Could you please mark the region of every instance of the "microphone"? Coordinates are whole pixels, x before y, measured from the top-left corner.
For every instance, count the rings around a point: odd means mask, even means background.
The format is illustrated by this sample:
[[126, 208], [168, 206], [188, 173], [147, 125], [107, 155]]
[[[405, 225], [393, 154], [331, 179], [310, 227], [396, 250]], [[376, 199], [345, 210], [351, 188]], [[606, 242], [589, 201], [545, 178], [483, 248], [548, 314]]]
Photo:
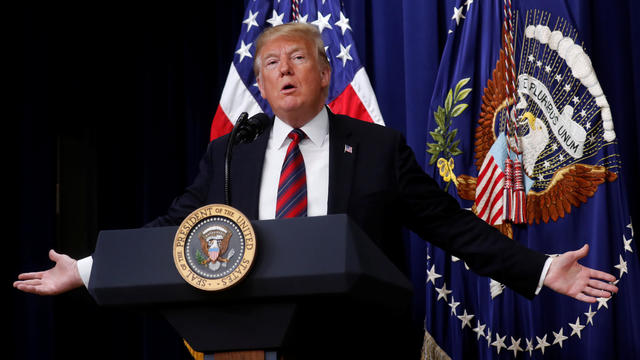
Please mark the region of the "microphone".
[[234, 144], [245, 143], [250, 143], [254, 141], [264, 130], [269, 124], [272, 120], [264, 113], [258, 113], [247, 119], [246, 116], [239, 119], [236, 126], [238, 127], [234, 140]]

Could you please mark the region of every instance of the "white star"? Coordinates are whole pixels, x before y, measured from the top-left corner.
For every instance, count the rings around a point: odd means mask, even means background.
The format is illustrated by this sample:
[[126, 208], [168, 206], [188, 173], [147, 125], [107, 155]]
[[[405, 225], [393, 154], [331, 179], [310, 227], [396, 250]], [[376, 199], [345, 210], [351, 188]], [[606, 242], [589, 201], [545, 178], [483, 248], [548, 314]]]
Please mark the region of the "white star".
[[559, 343], [559, 344], [562, 349], [563, 341], [569, 338], [563, 335], [563, 329], [562, 327], [558, 333], [554, 332], [553, 333], [553, 334], [555, 338], [553, 344], [555, 344]]
[[619, 278], [621, 278], [624, 273], [628, 273], [627, 268], [627, 262], [625, 261], [624, 260], [620, 254], [619, 257], [620, 261], [619, 264], [614, 266], [615, 268], [619, 269], [620, 273]]
[[436, 288], [437, 293], [438, 291], [438, 296], [437, 301], [438, 301], [442, 298], [444, 298], [445, 302], [447, 302], [447, 297], [452, 291], [446, 289], [446, 283], [443, 283], [443, 286], [440, 288]]
[[585, 117], [587, 114], [585, 110], [583, 109], [580, 111], [580, 115], [583, 117]]
[[454, 262], [456, 262], [460, 260], [458, 257], [452, 255], [451, 257], [451, 261]]
[[459, 25], [460, 20], [465, 18], [465, 17], [462, 13], [462, 12], [464, 5], [459, 8], [456, 8], [454, 5], [454, 14], [451, 19], [456, 21], [456, 25]]
[[572, 100], [573, 103], [576, 104], [581, 100], [576, 96], [574, 96]]
[[624, 234], [623, 235], [623, 239], [624, 247], [625, 251], [633, 252], [633, 251], [630, 245], [633, 239], [634, 238], [631, 238], [627, 240]]
[[571, 90], [571, 87], [567, 84], [566, 84], [563, 89], [567, 92]]
[[460, 302], [456, 302], [455, 303], [454, 298], [452, 295], [451, 303], [450, 301], [449, 305], [451, 309], [451, 314], [457, 316], [456, 309], [458, 305], [459, 307]]
[[537, 62], [536, 60], [536, 65], [537, 67], [541, 67], [542, 66], [542, 62], [538, 60]]
[[490, 340], [491, 340], [492, 333], [490, 328], [487, 328], [487, 334], [486, 338], [487, 342], [487, 348], [490, 348], [491, 344]]
[[546, 169], [550, 168], [550, 166], [551, 166], [549, 161], [547, 160], [543, 163], [543, 167]]
[[588, 141], [592, 143], [596, 142], [597, 139], [595, 135], [591, 134], [593, 135], [591, 135], [587, 138], [590, 140]]
[[307, 23], [308, 15], [309, 14], [305, 15], [300, 17], [298, 17], [297, 22], [300, 23]]
[[259, 11], [254, 14], [250, 9], [250, 13], [247, 19], [243, 20], [243, 24], [247, 24], [247, 32], [249, 32], [252, 26], [254, 26], [258, 27], [258, 25], [255, 19], [259, 13]]
[[527, 338], [525, 338], [527, 345], [525, 350], [523, 351], [527, 351], [529, 352], [529, 356], [531, 356], [534, 349], [533, 346], [533, 341]]
[[481, 323], [478, 319], [477, 322], [477, 327], [472, 330], [477, 333], [477, 339], [479, 339], [481, 335], [482, 336], [484, 337], [484, 330], [487, 324], [481, 325]]
[[594, 325], [593, 322], [593, 317], [596, 313], [597, 312], [592, 312], [591, 307], [591, 305], [589, 305], [589, 312], [585, 313], [583, 313], [587, 316], [587, 320], [585, 324], [585, 325], [591, 323], [592, 327]]
[[547, 73], [551, 72], [552, 68], [551, 67], [547, 65], [546, 67], [545, 65], [545, 72], [547, 72]]
[[436, 279], [442, 276], [442, 275], [437, 274], [435, 271], [435, 265], [432, 265], [431, 269], [427, 272], [428, 277], [427, 280], [427, 284], [430, 280], [432, 282], [435, 287], [435, 279]]
[[467, 7], [467, 13], [469, 10], [470, 6], [473, 2], [475, 0], [467, 0], [464, 5], [468, 6]]
[[342, 35], [344, 35], [347, 29], [348, 30], [352, 30], [352, 29], [349, 24], [349, 19], [345, 17], [343, 13], [340, 10], [340, 20], [333, 24], [341, 28], [342, 32]]
[[530, 62], [534, 62], [535, 59], [533, 55], [529, 55], [528, 57], [528, 61]]
[[275, 27], [275, 26], [283, 24], [283, 21], [284, 13], [278, 15], [275, 9], [274, 9], [272, 13], [272, 17], [266, 21]]
[[322, 33], [325, 28], [333, 29], [332, 28], [328, 21], [332, 15], [330, 13], [327, 15], [323, 17], [319, 10], [317, 13], [317, 20], [313, 21], [312, 24], [317, 26], [319, 28], [319, 32]]
[[514, 358], [517, 357], [517, 352], [519, 351], [523, 351], [523, 350], [520, 346], [521, 339], [515, 340], [512, 336], [511, 339], [511, 345], [506, 349], [514, 352]]
[[577, 334], [578, 337], [581, 338], [581, 330], [585, 328], [585, 325], [581, 325], [580, 322], [579, 317], [578, 317], [575, 324], [569, 323], [568, 325], [572, 328], [572, 332], [570, 336]]
[[495, 346], [496, 346], [496, 350], [499, 355], [501, 348], [507, 348], [505, 344], [504, 343], [506, 336], [500, 337], [498, 333], [496, 333], [496, 341], [495, 341], [490, 345]]
[[552, 150], [555, 151], [558, 149], [558, 145], [557, 143], [553, 143], [552, 146]]
[[565, 160], [564, 156], [565, 155], [561, 154], [559, 156], [559, 161], [561, 162]]
[[538, 345], [536, 345], [535, 349], [540, 349], [543, 354], [544, 354], [545, 347], [551, 346], [550, 345], [550, 344], [546, 342], [547, 335], [546, 333], [542, 339], [536, 336], [537, 342], [538, 340]]
[[585, 127], [587, 130], [591, 128], [591, 122], [587, 122], [585, 125]]
[[602, 297], [600, 298], [596, 298], [599, 304], [598, 305], [598, 310], [603, 306], [608, 309], [608, 307], [607, 302], [611, 299], [610, 297], [606, 298], [602, 298]]
[[340, 52], [336, 57], [341, 59], [343, 63], [343, 68], [348, 60], [353, 60], [353, 59], [349, 53], [351, 45], [353, 44], [349, 44], [346, 48], [341, 44], [340, 45]]
[[247, 44], [245, 45], [243, 40], [241, 40], [241, 47], [236, 52], [236, 54], [240, 55], [240, 59], [239, 62], [242, 62], [245, 56], [246, 57], [252, 58], [252, 56], [250, 52], [249, 51], [250, 46], [251, 48], [252, 43]]
[[562, 77], [558, 74], [555, 76], [555, 80], [558, 82], [561, 82], [562, 81]]
[[468, 316], [466, 309], [465, 309], [463, 315], [457, 316], [462, 322], [462, 324], [461, 328], [462, 330], [465, 326], [469, 326], [471, 329], [470, 321], [474, 316], [473, 314], [469, 314]]
[[630, 229], [631, 231], [631, 237], [635, 236], [634, 235], [632, 222], [630, 222], [626, 227]]

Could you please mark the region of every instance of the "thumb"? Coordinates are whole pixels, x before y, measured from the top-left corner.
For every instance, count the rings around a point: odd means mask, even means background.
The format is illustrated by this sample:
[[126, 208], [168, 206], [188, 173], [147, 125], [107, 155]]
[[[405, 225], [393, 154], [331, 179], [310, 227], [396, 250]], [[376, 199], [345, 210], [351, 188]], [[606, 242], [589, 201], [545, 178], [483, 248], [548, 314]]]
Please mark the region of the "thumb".
[[57, 263], [60, 260], [61, 256], [60, 254], [55, 251], [56, 250], [51, 249], [49, 252], [49, 256], [50, 260], [51, 260]]
[[575, 251], [574, 253], [576, 257], [576, 260], [579, 260], [583, 258], [588, 254], [589, 250], [589, 245], [587, 244], [586, 243], [583, 247]]

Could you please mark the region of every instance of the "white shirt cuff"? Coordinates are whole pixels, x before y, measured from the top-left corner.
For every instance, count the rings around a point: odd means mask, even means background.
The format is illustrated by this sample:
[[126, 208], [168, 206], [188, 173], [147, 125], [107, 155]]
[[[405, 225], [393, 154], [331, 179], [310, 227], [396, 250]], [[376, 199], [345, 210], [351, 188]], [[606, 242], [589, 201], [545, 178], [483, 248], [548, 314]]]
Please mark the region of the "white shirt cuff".
[[544, 284], [544, 281], [546, 277], [548, 271], [553, 260], [553, 257], [548, 257], [544, 265], [539, 281], [538, 285], [536, 289], [535, 294], [536, 296], [540, 292]]
[[78, 271], [83, 282], [86, 288], [88, 288], [91, 272], [93, 260], [91, 256], [89, 256], [84, 258], [77, 261], [77, 265]]

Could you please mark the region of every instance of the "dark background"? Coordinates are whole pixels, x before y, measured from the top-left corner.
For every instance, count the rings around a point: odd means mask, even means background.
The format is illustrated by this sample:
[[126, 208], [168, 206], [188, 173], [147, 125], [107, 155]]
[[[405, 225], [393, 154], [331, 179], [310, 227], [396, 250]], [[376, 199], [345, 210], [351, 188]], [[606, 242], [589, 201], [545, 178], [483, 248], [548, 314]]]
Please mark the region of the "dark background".
[[[180, 339], [164, 320], [152, 312], [97, 307], [84, 288], [57, 297], [40, 297], [21, 293], [10, 287], [19, 272], [45, 269], [51, 266], [46, 253], [52, 248], [79, 259], [92, 253], [99, 230], [138, 227], [164, 213], [173, 198], [194, 178], [200, 156], [208, 143], [209, 130], [235, 49], [244, 10], [244, 1], [215, 1], [199, 5], [93, 5], [89, 6], [53, 5], [7, 8], [4, 57], [9, 63], [4, 70], [7, 90], [3, 137], [7, 223], [9, 248], [6, 256], [10, 269], [6, 283], [11, 299], [7, 358], [54, 359], [86, 357], [96, 358], [179, 359], [188, 357]], [[366, 66], [387, 125], [405, 132], [420, 162], [424, 163], [426, 114], [439, 57], [444, 45], [451, 1], [408, 1], [398, 2], [345, 1], [362, 63]], [[623, 163], [622, 175], [633, 215], [638, 219], [638, 192], [633, 185], [638, 179], [638, 126], [640, 99], [636, 84], [640, 84], [640, 41], [639, 26], [630, 20], [640, 7], [631, 0], [625, 2], [585, 1], [593, 31], [582, 34], [592, 50], [592, 59], [600, 77], [618, 79], [620, 84], [602, 83], [613, 109]], [[427, 41], [438, 44], [427, 56], [410, 56], [409, 45]], [[429, 18], [432, 32], [416, 33], [407, 31], [407, 23]], [[607, 66], [609, 51], [626, 51], [625, 61]], [[398, 57], [397, 44], [405, 44], [405, 58]], [[417, 97], [412, 86], [426, 90]], [[412, 104], [420, 108], [407, 115]], [[625, 116], [615, 113], [625, 106]]]

